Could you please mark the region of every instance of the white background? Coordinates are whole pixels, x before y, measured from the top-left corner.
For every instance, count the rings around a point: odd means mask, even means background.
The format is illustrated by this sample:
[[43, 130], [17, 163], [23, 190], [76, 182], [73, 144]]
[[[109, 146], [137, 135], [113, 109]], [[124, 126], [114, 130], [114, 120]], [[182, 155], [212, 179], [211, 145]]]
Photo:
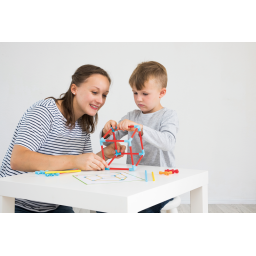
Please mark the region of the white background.
[[[92, 140], [94, 152], [99, 152], [99, 132], [107, 120], [112, 119], [118, 121], [124, 114], [136, 108], [128, 81], [131, 74], [138, 63], [151, 60], [158, 61], [166, 67], [168, 74], [167, 94], [162, 101], [163, 106], [176, 110], [179, 118], [180, 124], [175, 152], [176, 158], [176, 165], [180, 168], [205, 169], [209, 171], [209, 203], [229, 203], [234, 204], [245, 203], [256, 203], [255, 147], [256, 143], [256, 43], [0, 43], [0, 81], [1, 91], [0, 112], [1, 116], [0, 137], [0, 157], [2, 161], [11, 140], [15, 128], [20, 118], [27, 108], [35, 102], [49, 96], [57, 97], [68, 89], [72, 75], [79, 66], [86, 64], [92, 64], [102, 67], [110, 74], [112, 81], [111, 89], [105, 105], [99, 112], [99, 123], [96, 131], [92, 136]], [[184, 194], [182, 198], [182, 203], [189, 203], [189, 194]]]
[[[169, 81], [167, 98], [171, 99], [171, 107], [177, 109], [180, 120], [180, 128], [176, 153], [178, 164], [193, 168], [201, 167], [200, 161], [206, 161], [204, 165], [210, 172], [209, 202], [255, 202], [255, 161], [253, 157], [255, 141], [255, 105], [251, 102], [255, 96], [255, 78], [252, 77], [255, 72], [255, 46], [232, 44], [218, 44], [214, 46], [193, 46], [186, 47], [170, 46], [168, 53], [158, 55], [155, 61], [167, 56], [174, 69], [168, 67]], [[157, 1], [134, 0], [122, 2], [116, 0], [100, 1], [75, 0], [71, 1], [50, 0], [38, 1], [26, 0], [22, 1], [13, 0], [1, 2], [0, 17], [0, 42], [256, 42], [255, 23], [255, 0], [220, 0], [208, 1], [200, 0], [188, 1], [161, 0]], [[170, 251], [178, 255], [196, 254], [201, 255], [232, 254], [250, 254], [254, 249], [255, 215], [247, 214], [180, 214], [171, 216], [167, 214], [155, 215], [120, 214], [56, 215], [40, 214], [40, 222], [37, 215], [15, 215], [9, 214], [0, 219], [1, 253], [20, 253], [29, 238], [31, 251], [26, 251], [27, 255], [32, 255], [36, 249], [41, 256], [49, 251], [66, 255], [83, 251], [94, 254], [97, 247], [97, 253], [116, 255], [130, 255], [135, 253], [151, 255], [164, 254]], [[127, 47], [117, 47], [114, 52], [101, 51], [102, 57], [98, 56], [99, 51], [88, 52], [88, 46], [76, 51], [76, 46], [70, 46], [72, 53], [63, 46], [47, 50], [40, 47], [27, 53], [25, 49], [20, 48], [21, 53], [13, 48], [9, 51], [0, 44], [1, 128], [4, 132], [0, 133], [0, 157], [9, 143], [11, 135], [18, 120], [27, 107], [36, 101], [50, 95], [58, 95], [67, 88], [72, 74], [78, 66], [89, 62], [89, 57], [97, 65], [104, 63], [104, 67], [116, 78], [112, 88], [118, 90], [118, 86], [124, 86], [129, 94], [127, 82], [131, 72], [142, 58], [146, 60], [155, 57], [162, 49], [157, 46], [149, 50], [143, 47], [127, 58], [128, 62], [133, 62], [129, 71], [124, 58]], [[211, 146], [202, 139], [202, 132], [198, 132], [197, 145], [189, 145], [196, 134], [191, 132], [191, 125], [200, 128], [199, 124], [213, 136]], [[49, 243], [38, 250], [38, 237], [49, 237], [49, 231], [53, 226], [55, 231], [54, 243]], [[197, 110], [192, 118], [189, 114], [199, 101], [191, 101], [199, 98], [199, 94], [204, 101], [200, 114]], [[119, 73], [111, 69], [111, 63], [119, 57], [120, 67], [116, 64], [115, 69], [121, 72], [122, 82], [118, 82]], [[63, 233], [75, 234], [63, 247]], [[132, 239], [134, 245], [123, 249], [123, 241]], [[171, 231], [174, 243], [163, 243], [163, 237], [170, 237]], [[210, 117], [220, 129], [213, 129], [211, 123], [207, 124]], [[110, 113], [115, 115], [115, 110], [101, 115], [101, 123]], [[184, 96], [190, 87], [191, 97], [190, 102]], [[203, 112], [209, 110], [216, 115], [202, 115]], [[234, 126], [227, 120], [234, 120], [238, 116]], [[106, 107], [114, 104], [108, 100]], [[10, 223], [17, 228], [14, 233]], [[188, 195], [184, 195], [183, 202], [188, 199]], [[219, 158], [219, 152], [223, 152], [223, 157]], [[120, 88], [120, 95], [126, 95]], [[112, 58], [104, 60], [105, 55]], [[29, 74], [28, 65], [33, 72]], [[18, 101], [18, 92], [22, 93]], [[229, 149], [224, 150], [223, 143]], [[246, 92], [240, 95], [239, 90]], [[113, 247], [113, 236], [116, 242]], [[217, 121], [217, 113], [221, 118]], [[12, 73], [18, 74], [17, 79]], [[184, 125], [190, 120], [189, 126]], [[51, 81], [53, 86], [49, 89]], [[18, 59], [19, 54], [23, 59]], [[202, 63], [208, 63], [208, 67]]]

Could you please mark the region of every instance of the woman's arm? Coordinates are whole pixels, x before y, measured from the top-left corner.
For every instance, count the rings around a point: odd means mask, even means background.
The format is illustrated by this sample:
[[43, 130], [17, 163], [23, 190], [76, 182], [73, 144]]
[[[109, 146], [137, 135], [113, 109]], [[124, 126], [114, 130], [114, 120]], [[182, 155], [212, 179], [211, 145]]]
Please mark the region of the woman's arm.
[[21, 171], [30, 172], [41, 170], [65, 170], [70, 169], [93, 170], [102, 170], [106, 167], [108, 167], [107, 163], [99, 156], [93, 153], [89, 153], [78, 155], [61, 155], [55, 156], [38, 153], [30, 150], [25, 147], [18, 145], [14, 145], [11, 157], [11, 162], [10, 162], [12, 170], [17, 170]]

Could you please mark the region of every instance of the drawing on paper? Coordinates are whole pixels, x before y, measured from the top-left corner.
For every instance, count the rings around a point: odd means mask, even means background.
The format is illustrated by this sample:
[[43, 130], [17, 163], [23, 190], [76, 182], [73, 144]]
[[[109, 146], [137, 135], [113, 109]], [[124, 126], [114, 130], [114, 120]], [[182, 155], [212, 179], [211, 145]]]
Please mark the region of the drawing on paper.
[[101, 184], [114, 183], [126, 181], [126, 182], [131, 181], [144, 181], [144, 179], [137, 177], [126, 172], [110, 172], [112, 173], [108, 173], [85, 175], [73, 175], [73, 177], [74, 177], [87, 185], [94, 184]]

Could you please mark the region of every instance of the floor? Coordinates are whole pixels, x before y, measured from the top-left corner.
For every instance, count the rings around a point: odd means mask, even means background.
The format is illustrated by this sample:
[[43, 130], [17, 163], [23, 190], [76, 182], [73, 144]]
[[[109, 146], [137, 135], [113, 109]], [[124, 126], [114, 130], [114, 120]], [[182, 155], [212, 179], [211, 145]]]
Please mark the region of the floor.
[[[211, 213], [256, 213], [256, 205], [250, 204], [209, 204], [208, 207], [208, 212]], [[188, 204], [181, 204], [178, 208], [178, 212], [181, 213], [189, 213], [190, 211], [190, 205]]]
[[[250, 204], [209, 204], [208, 207], [208, 212], [211, 213], [256, 213], [256, 205]], [[190, 205], [188, 204], [181, 204], [178, 208], [178, 212], [181, 213], [190, 213]], [[76, 208], [74, 208], [74, 211], [77, 213], [89, 213], [90, 211], [88, 210]]]

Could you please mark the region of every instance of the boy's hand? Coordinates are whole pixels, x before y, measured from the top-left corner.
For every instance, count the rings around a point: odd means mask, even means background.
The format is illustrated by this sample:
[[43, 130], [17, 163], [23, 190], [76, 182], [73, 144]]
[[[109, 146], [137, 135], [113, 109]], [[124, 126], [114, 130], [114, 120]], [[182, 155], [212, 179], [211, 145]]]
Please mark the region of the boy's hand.
[[118, 131], [119, 130], [121, 130], [125, 131], [125, 130], [129, 132], [130, 131], [135, 131], [136, 129], [135, 127], [131, 128], [128, 127], [131, 126], [139, 125], [141, 129], [141, 134], [143, 134], [143, 125], [139, 124], [127, 119], [124, 119], [124, 120], [120, 122], [117, 126]]
[[[115, 129], [117, 125], [117, 122], [113, 120], [109, 120], [105, 125], [102, 131], [102, 136], [104, 136], [111, 128], [112, 127]], [[113, 134], [112, 129], [108, 135], [112, 135]]]
[[[108, 158], [113, 158], [116, 153], [115, 148], [115, 144], [113, 143], [108, 146], [104, 148], [104, 155]], [[116, 145], [117, 143], [117, 152], [119, 153], [121, 153], [119, 152], [124, 153], [126, 149], [126, 146], [125, 145], [121, 145], [121, 144], [117, 142]], [[124, 156], [125, 155], [118, 155], [120, 156], [116, 157], [118, 159]]]

